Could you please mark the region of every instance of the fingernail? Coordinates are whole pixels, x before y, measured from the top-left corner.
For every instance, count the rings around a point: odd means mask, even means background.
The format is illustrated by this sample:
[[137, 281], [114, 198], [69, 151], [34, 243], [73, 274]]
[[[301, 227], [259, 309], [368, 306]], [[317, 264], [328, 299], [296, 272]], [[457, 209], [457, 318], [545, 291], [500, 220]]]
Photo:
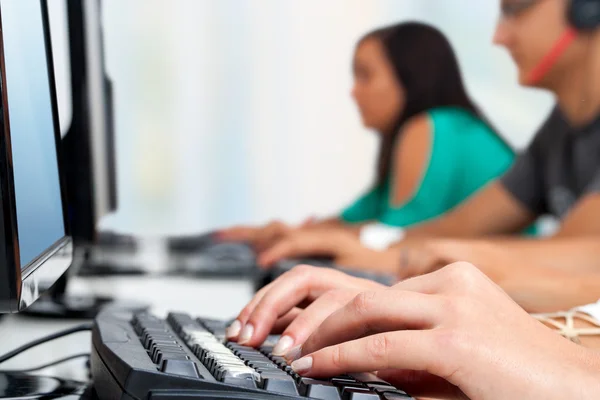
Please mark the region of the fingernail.
[[294, 344], [294, 340], [291, 337], [287, 336], [282, 336], [274, 348], [272, 354], [276, 356], [282, 356], [286, 355], [288, 351], [292, 346]]
[[247, 324], [242, 330], [239, 339], [239, 344], [243, 344], [251, 340], [254, 332], [254, 328], [252, 324]]
[[291, 367], [296, 373], [301, 374], [305, 374], [309, 372], [312, 368], [313, 362], [313, 358], [309, 356], [310, 357], [304, 357], [298, 360], [294, 361], [291, 365]]
[[241, 322], [237, 320], [236, 320], [227, 328], [226, 333], [226, 337], [228, 338], [232, 338], [237, 337], [240, 333], [242, 326]]
[[288, 361], [294, 361], [301, 357], [302, 349], [302, 347], [301, 346], [297, 346], [293, 348], [288, 352], [288, 353], [284, 355], [284, 358]]

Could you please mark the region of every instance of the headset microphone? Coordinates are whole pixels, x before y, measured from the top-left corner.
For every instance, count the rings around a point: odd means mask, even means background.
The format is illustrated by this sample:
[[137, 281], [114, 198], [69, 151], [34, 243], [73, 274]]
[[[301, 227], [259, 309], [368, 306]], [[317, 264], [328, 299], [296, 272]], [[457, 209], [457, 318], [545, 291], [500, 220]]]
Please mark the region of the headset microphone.
[[573, 28], [568, 28], [545, 56], [532, 71], [528, 78], [526, 83], [529, 85], [534, 85], [540, 82], [555, 64], [568, 48], [577, 36], [577, 31]]
[[570, 0], [567, 9], [567, 18], [571, 27], [566, 30], [556, 43], [532, 71], [527, 80], [527, 85], [534, 85], [540, 82], [564, 53], [575, 39], [579, 32], [587, 32], [592, 31], [600, 27], [600, 0]]

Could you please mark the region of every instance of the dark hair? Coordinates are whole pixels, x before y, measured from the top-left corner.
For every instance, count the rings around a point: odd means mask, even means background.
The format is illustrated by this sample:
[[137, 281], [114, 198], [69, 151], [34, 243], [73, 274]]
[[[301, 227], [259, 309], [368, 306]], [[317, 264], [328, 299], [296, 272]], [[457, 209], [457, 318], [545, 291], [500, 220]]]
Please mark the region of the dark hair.
[[376, 39], [381, 42], [398, 80], [404, 88], [406, 97], [405, 108], [394, 125], [392, 132], [384, 132], [381, 143], [379, 153], [377, 177], [377, 183], [382, 183], [387, 177], [390, 170], [394, 145], [400, 133], [402, 125], [412, 118], [427, 111], [438, 107], [449, 106], [459, 107], [483, 118], [480, 112], [468, 95], [462, 79], [457, 58], [447, 38], [438, 30], [426, 24], [415, 22], [406, 22], [379, 29], [365, 35], [359, 42], [358, 46], [367, 39]]

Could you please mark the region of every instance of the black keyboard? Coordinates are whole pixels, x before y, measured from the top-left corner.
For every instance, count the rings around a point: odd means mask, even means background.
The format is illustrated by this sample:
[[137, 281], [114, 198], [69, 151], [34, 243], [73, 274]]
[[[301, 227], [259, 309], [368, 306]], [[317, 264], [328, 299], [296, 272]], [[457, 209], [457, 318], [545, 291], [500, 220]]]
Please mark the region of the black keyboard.
[[92, 338], [93, 346], [91, 363], [93, 379], [99, 399], [155, 400], [180, 399], [297, 399], [301, 398], [351, 400], [407, 400], [412, 398], [404, 392], [370, 374], [344, 375], [325, 380], [318, 380], [301, 377], [294, 373], [284, 359], [270, 354], [279, 337], [271, 335], [258, 350], [225, 341], [226, 322], [207, 319], [197, 319], [185, 314], [171, 313], [165, 321], [147, 313], [133, 315], [115, 310], [106, 310], [96, 318]]
[[201, 277], [223, 277], [246, 278], [256, 275], [257, 271], [256, 260], [256, 255], [253, 249], [247, 244], [238, 242], [226, 242], [222, 243], [216, 242], [206, 242], [204, 246], [198, 247], [194, 250], [179, 251], [169, 246], [173, 267], [173, 272], [180, 274]]

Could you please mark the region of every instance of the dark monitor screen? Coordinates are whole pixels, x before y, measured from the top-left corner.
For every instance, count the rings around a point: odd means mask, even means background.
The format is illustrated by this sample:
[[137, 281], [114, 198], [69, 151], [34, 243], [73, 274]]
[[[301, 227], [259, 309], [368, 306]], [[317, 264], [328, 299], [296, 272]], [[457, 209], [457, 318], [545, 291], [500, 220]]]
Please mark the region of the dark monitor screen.
[[0, 68], [1, 76], [0, 177], [0, 204], [2, 228], [0, 239], [0, 312], [17, 312], [29, 306], [64, 273], [71, 263], [72, 252], [67, 231], [64, 189], [59, 163], [58, 145], [60, 140], [51, 52], [49, 44], [48, 21], [46, 9], [40, 0], [0, 0]]
[[64, 100], [59, 109], [64, 121], [62, 129], [65, 134], [62, 141], [62, 154], [68, 191], [67, 192], [71, 234], [76, 245], [96, 242], [97, 223], [104, 215], [116, 209], [116, 177], [112, 101], [112, 85], [106, 73], [104, 62], [103, 36], [101, 20], [101, 3], [97, 0], [81, 0], [75, 1], [56, 0], [48, 2], [52, 34], [52, 41], [54, 48], [63, 49], [63, 57], [55, 57], [55, 66], [59, 80], [59, 87], [65, 87]]
[[48, 248], [65, 236], [57, 155], [55, 147], [54, 125], [50, 86], [48, 79], [48, 69], [41, 9], [39, 0], [0, 0], [2, 8], [2, 25], [4, 41], [5, 76], [8, 83], [5, 90], [8, 102], [8, 122], [11, 132], [11, 142], [19, 244], [20, 265], [22, 269]]

